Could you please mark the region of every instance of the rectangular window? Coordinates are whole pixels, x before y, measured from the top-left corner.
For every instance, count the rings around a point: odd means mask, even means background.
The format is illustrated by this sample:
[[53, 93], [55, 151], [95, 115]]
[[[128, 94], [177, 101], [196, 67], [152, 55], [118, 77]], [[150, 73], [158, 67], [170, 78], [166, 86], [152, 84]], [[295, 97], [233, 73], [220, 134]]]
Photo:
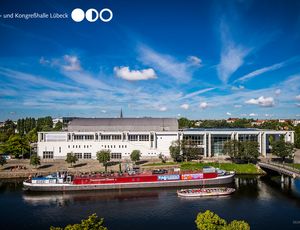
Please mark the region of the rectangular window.
[[121, 140], [121, 135], [112, 135], [112, 140]]
[[111, 135], [101, 135], [101, 140], [110, 140], [111, 139]]
[[91, 153], [84, 153], [84, 159], [91, 159]]
[[53, 151], [43, 151], [43, 159], [53, 159]]
[[128, 140], [131, 141], [138, 141], [138, 135], [128, 135]]
[[149, 141], [149, 135], [139, 135], [139, 141]]
[[59, 153], [61, 153], [61, 147], [59, 147]]
[[122, 153], [111, 153], [111, 159], [121, 159], [122, 157]]
[[78, 159], [82, 159], [82, 153], [75, 153], [75, 155]]

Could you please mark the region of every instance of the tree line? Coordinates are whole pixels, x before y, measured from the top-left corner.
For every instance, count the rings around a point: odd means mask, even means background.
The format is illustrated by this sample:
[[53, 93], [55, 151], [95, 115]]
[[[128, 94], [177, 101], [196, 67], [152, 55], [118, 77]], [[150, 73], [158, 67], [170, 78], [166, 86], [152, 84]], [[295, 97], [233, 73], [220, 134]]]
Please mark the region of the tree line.
[[30, 144], [32, 143], [36, 143], [38, 139], [37, 132], [42, 131], [58, 131], [62, 130], [63, 124], [59, 121], [53, 128], [53, 122], [51, 116], [43, 117], [37, 119], [30, 117], [22, 118], [17, 120], [16, 124], [11, 120], [6, 120], [0, 129], [0, 154], [8, 154], [13, 156], [17, 158], [22, 157], [29, 157], [30, 149], [31, 151]]
[[[204, 211], [206, 212], [199, 212], [195, 220], [196, 228], [200, 230], [216, 230], [220, 229], [225, 230], [250, 230], [250, 226], [246, 221], [242, 220], [234, 220], [228, 223], [227, 221], [219, 216], [215, 213], [209, 210]], [[49, 230], [77, 230], [81, 229], [98, 230], [108, 230], [108, 229], [104, 224], [104, 220], [103, 218], [99, 218], [96, 214], [92, 214], [86, 219], [80, 220], [82, 221], [78, 224], [70, 224], [63, 228], [59, 227], [55, 227], [51, 226]]]

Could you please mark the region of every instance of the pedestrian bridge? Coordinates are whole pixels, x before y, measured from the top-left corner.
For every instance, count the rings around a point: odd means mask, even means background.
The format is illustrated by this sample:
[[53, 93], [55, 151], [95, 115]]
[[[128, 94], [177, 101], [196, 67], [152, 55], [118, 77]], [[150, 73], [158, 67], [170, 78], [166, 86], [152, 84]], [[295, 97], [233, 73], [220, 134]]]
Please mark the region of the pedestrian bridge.
[[287, 176], [295, 178], [300, 178], [300, 170], [297, 169], [286, 165], [276, 163], [264, 162], [259, 162], [258, 165], [259, 166], [263, 169], [265, 169], [273, 171], [279, 173], [281, 175]]

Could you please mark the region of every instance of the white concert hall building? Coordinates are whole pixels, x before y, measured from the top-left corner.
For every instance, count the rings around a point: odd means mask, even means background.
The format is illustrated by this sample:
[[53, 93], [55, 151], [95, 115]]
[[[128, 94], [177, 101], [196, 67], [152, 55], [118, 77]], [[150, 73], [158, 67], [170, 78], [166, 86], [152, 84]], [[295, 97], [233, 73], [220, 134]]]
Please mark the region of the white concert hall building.
[[153, 158], [157, 159], [160, 154], [170, 158], [169, 148], [173, 141], [183, 139], [188, 139], [198, 146], [203, 157], [209, 157], [222, 156], [223, 144], [229, 140], [238, 140], [243, 141], [250, 140], [259, 142], [259, 150], [262, 156], [266, 156], [269, 151], [269, 136], [272, 135], [277, 140], [280, 136], [284, 136], [285, 141], [294, 142], [294, 131], [279, 131], [269, 130], [232, 128], [218, 129], [214, 128], [206, 129], [190, 129], [178, 130], [178, 122], [176, 118], [78, 118], [73, 120], [69, 123], [67, 131], [55, 132], [38, 132], [38, 146], [37, 151], [41, 159], [65, 159], [68, 152], [72, 152], [80, 159], [96, 159], [96, 153], [101, 150], [111, 150], [111, 160], [117, 160], [129, 158], [132, 150], [140, 150], [142, 158], [146, 159]]

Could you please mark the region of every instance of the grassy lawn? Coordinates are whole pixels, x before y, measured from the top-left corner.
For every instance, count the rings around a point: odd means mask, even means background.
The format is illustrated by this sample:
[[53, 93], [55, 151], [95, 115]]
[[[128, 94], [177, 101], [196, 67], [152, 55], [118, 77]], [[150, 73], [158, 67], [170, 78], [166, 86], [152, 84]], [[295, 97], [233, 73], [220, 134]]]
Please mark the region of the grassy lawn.
[[300, 170], [300, 164], [298, 163], [289, 163], [291, 164], [287, 164], [291, 167], [296, 168]]
[[183, 170], [198, 170], [203, 168], [203, 166], [211, 166], [219, 168], [228, 171], [234, 171], [238, 174], [261, 174], [262, 172], [253, 164], [245, 164], [225, 163], [207, 163], [187, 162], [181, 162], [183, 163], [170, 162], [162, 163], [158, 162], [160, 163], [151, 163], [143, 165], [144, 166], [160, 166], [179, 165], [182, 171]]
[[224, 170], [229, 171], [234, 171], [238, 174], [261, 174], [262, 172], [253, 164], [245, 164], [225, 163], [200, 163], [192, 162], [188, 162], [186, 163], [182, 163], [181, 165], [181, 169], [184, 170], [193, 170], [202, 169], [204, 165], [205, 166], [210, 166], [217, 167]]

